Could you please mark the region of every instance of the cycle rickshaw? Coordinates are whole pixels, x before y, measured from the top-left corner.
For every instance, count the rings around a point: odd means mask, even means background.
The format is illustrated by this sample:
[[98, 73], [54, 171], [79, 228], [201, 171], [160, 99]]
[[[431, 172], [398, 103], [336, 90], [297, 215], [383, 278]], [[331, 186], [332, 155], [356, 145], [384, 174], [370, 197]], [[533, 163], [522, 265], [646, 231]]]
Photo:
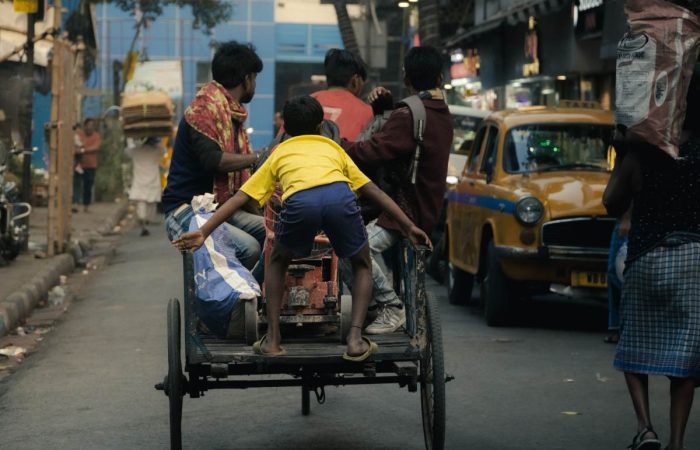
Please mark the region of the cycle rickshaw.
[[[440, 319], [436, 301], [424, 289], [426, 248], [414, 248], [405, 240], [393, 251], [392, 262], [395, 289], [405, 304], [407, 319], [404, 329], [391, 334], [372, 336], [380, 351], [361, 363], [345, 361], [342, 357], [345, 347], [342, 343], [342, 317], [350, 296], [342, 296], [336, 310], [341, 336], [292, 337], [284, 334], [284, 343], [287, 353], [283, 356], [267, 356], [254, 353], [250, 344], [259, 337], [264, 308], [255, 300], [245, 302], [245, 343], [198, 334], [194, 292], [193, 258], [191, 253], [183, 253], [184, 297], [184, 327], [181, 326], [181, 305], [179, 300], [171, 299], [167, 308], [168, 371], [163, 382], [156, 385], [156, 389], [164, 391], [169, 399], [171, 449], [180, 449], [182, 445], [181, 429], [183, 397], [199, 398], [209, 391], [220, 389], [240, 389], [274, 387], [301, 387], [301, 415], [310, 414], [311, 392], [315, 393], [320, 404], [325, 397], [325, 387], [376, 384], [397, 384], [411, 392], [419, 391], [425, 444], [427, 450], [443, 450], [445, 438], [445, 372]], [[184, 374], [181, 348], [184, 333]]]

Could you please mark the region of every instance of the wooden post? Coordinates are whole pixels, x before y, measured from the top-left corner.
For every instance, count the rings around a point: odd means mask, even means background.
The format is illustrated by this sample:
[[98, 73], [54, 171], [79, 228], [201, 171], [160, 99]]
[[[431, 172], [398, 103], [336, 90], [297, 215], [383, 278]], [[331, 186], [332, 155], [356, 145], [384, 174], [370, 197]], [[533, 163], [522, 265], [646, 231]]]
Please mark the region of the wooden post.
[[[54, 39], [52, 70], [52, 93], [49, 176], [49, 209], [47, 233], [47, 239], [48, 243], [47, 254], [51, 256], [65, 251], [70, 237], [70, 222], [74, 152], [73, 135], [72, 126], [75, 122], [76, 111], [75, 104], [77, 89], [74, 89], [74, 54], [64, 35]], [[54, 27], [59, 28], [61, 24], [61, 0], [54, 0]]]

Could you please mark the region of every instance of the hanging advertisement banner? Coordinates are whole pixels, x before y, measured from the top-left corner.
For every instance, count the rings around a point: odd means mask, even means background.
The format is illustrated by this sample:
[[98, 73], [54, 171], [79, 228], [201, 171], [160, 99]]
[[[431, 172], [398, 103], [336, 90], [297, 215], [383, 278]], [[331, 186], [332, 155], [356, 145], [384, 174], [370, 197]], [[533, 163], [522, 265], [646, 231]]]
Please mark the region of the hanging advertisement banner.
[[181, 101], [183, 94], [183, 86], [182, 65], [180, 60], [162, 60], [160, 61], [147, 61], [136, 63], [132, 78], [126, 83], [124, 91], [125, 94], [158, 90], [166, 92], [176, 105]]

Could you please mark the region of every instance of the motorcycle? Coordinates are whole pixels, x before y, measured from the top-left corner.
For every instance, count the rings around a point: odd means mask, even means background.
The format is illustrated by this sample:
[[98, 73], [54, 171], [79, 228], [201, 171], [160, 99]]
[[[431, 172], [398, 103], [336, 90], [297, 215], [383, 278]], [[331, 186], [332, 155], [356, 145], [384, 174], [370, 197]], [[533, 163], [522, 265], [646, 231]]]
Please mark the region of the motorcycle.
[[27, 222], [23, 220], [31, 214], [32, 208], [29, 203], [21, 202], [18, 189], [15, 182], [5, 182], [5, 175], [10, 158], [15, 155], [23, 154], [24, 150], [15, 148], [8, 150], [2, 142], [0, 142], [0, 266], [7, 265], [9, 261], [15, 259], [28, 241], [28, 229]]

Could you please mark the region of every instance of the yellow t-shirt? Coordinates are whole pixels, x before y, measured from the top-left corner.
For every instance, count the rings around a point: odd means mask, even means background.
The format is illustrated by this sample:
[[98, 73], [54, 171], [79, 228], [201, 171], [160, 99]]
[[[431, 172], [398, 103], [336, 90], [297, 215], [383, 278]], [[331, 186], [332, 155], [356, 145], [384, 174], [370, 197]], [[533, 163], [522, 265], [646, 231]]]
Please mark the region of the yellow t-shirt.
[[305, 135], [292, 138], [282, 143], [275, 149], [267, 160], [240, 189], [254, 199], [262, 206], [268, 201], [274, 192], [276, 183], [280, 183], [283, 193], [282, 202], [295, 193], [305, 190], [337, 182], [347, 182], [351, 190], [355, 192], [371, 181], [359, 169], [342, 148], [335, 142], [319, 135]]

